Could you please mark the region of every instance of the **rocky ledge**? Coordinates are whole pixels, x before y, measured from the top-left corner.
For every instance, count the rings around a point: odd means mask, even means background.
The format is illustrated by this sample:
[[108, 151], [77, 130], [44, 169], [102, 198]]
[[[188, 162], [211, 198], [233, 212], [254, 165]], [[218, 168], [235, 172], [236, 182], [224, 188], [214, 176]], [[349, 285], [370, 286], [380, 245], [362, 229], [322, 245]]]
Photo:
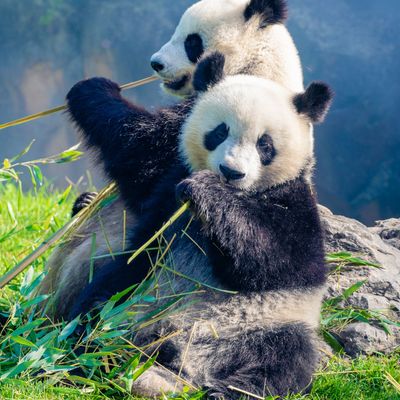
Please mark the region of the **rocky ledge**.
[[[400, 219], [393, 219], [382, 221], [378, 221], [374, 227], [368, 227], [355, 220], [341, 216], [334, 215], [330, 210], [321, 206], [320, 211], [325, 232], [326, 246], [327, 253], [348, 252], [352, 254], [379, 266], [380, 267], [350, 265], [340, 268], [333, 268], [333, 272], [329, 278], [328, 292], [327, 297], [337, 296], [342, 294], [344, 290], [359, 282], [365, 281], [358, 291], [351, 295], [341, 306], [351, 306], [362, 310], [377, 311], [386, 315], [393, 321], [400, 321]], [[347, 354], [353, 356], [378, 352], [389, 353], [400, 345], [400, 327], [390, 326], [391, 335], [384, 331], [378, 322], [371, 324], [356, 321], [337, 331], [338, 339]]]

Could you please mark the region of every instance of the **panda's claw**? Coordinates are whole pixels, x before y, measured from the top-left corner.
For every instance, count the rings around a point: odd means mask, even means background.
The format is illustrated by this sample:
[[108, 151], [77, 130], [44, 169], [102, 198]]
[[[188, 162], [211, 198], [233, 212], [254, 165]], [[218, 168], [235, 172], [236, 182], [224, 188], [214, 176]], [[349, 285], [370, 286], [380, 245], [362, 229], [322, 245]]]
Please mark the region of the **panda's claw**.
[[83, 192], [75, 201], [72, 210], [72, 217], [74, 216], [82, 210], [90, 205], [94, 200], [98, 194], [97, 192]]
[[176, 199], [181, 202], [184, 203], [188, 201], [191, 201], [193, 196], [193, 182], [194, 181], [189, 178], [180, 182], [176, 187]]

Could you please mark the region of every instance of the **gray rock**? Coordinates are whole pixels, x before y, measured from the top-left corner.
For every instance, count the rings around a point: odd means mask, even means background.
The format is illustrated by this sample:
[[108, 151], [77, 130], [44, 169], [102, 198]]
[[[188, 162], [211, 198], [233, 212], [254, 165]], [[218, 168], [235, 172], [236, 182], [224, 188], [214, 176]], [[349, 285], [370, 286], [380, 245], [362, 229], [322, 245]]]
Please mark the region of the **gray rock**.
[[380, 328], [364, 323], [352, 323], [343, 329], [340, 336], [341, 336], [342, 343], [348, 355], [355, 357], [361, 353], [360, 349], [362, 349], [362, 353], [366, 354], [370, 354], [378, 352], [384, 353], [388, 353], [394, 350], [392, 336], [394, 335], [388, 335]]
[[379, 221], [376, 222], [376, 226], [369, 229], [373, 232], [376, 233], [387, 243], [395, 247], [400, 250], [400, 219], [396, 219], [392, 218], [387, 220]]
[[[364, 285], [346, 301], [342, 305], [373, 311], [378, 311], [386, 315], [392, 320], [400, 322], [400, 220], [394, 219], [383, 221], [379, 221], [375, 227], [369, 228], [355, 220], [341, 216], [334, 215], [331, 211], [324, 207], [320, 206], [320, 212], [325, 232], [326, 248], [327, 253], [344, 252], [349, 252], [372, 263], [378, 264], [380, 268], [360, 266], [348, 266], [336, 269], [329, 277], [327, 297], [338, 296], [346, 289], [360, 281], [367, 281]], [[375, 352], [391, 352], [396, 346], [400, 346], [400, 327], [390, 327], [392, 334], [388, 336], [378, 325], [374, 326], [365, 323], [355, 322], [336, 332], [343, 345], [345, 350], [349, 355], [368, 354]]]

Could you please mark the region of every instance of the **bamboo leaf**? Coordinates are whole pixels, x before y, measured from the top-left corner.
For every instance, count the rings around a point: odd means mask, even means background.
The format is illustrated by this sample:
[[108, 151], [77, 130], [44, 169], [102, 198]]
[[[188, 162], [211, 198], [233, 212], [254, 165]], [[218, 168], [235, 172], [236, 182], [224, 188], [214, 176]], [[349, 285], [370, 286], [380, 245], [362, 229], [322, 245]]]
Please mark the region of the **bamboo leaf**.
[[83, 152], [78, 150], [80, 143], [78, 143], [72, 147], [56, 155], [51, 158], [51, 161], [57, 163], [66, 163], [75, 161], [79, 159], [84, 154]]
[[9, 231], [4, 234], [5, 235], [0, 236], [0, 243], [4, 242], [5, 241], [15, 234], [15, 233], [19, 232], [15, 226], [14, 228], [13, 228]]
[[367, 283], [367, 280], [363, 280], [356, 283], [349, 288], [345, 290], [342, 294], [343, 299], [347, 300], [348, 298], [356, 292], [363, 286]]
[[31, 148], [35, 141], [34, 139], [33, 139], [28, 146], [21, 151], [21, 152], [11, 159], [12, 164], [13, 163], [21, 158], [30, 151]]
[[102, 334], [99, 337], [99, 339], [103, 340], [110, 339], [117, 337], [120, 337], [124, 335], [130, 331], [127, 330], [115, 330], [117, 331], [113, 331]]
[[32, 170], [34, 177], [36, 181], [39, 185], [40, 187], [43, 183], [43, 177], [42, 172], [39, 166], [37, 165], [32, 165]]
[[60, 205], [64, 204], [68, 197], [72, 189], [72, 185], [69, 185], [65, 191], [63, 193], [58, 201], [58, 205]]
[[150, 358], [139, 368], [134, 372], [132, 376], [132, 380], [134, 381], [138, 378], [152, 366], [156, 360], [157, 355], [155, 356]]
[[329, 263], [344, 263], [350, 265], [364, 266], [368, 266], [377, 268], [381, 268], [382, 267], [378, 264], [369, 262], [369, 261], [354, 256], [350, 253], [346, 252], [340, 252], [336, 253], [332, 253], [327, 255], [325, 260]]
[[25, 165], [25, 166], [28, 170], [31, 178], [31, 182], [34, 188], [38, 187], [37, 186], [37, 184], [34, 173], [33, 174], [32, 166], [30, 165]]
[[19, 179], [18, 175], [16, 173], [13, 169], [7, 170], [3, 169], [0, 169], [0, 181], [5, 181], [14, 180], [18, 181]]
[[27, 339], [20, 336], [13, 336], [12, 335], [11, 340], [14, 341], [14, 342], [24, 346], [30, 347], [37, 348], [37, 347], [34, 343]]
[[72, 335], [79, 323], [79, 317], [77, 317], [66, 325], [61, 332], [58, 338], [58, 343], [63, 342], [61, 341], [65, 340]]
[[11, 333], [11, 337], [18, 336], [24, 333], [30, 332], [31, 331], [37, 327], [43, 324], [44, 321], [46, 321], [46, 319], [42, 318], [38, 319], [37, 319], [31, 322], [29, 322], [22, 326], [18, 328], [13, 332]]
[[331, 346], [334, 351], [338, 352], [338, 353], [343, 351], [343, 347], [335, 336], [330, 332], [326, 330], [323, 331], [323, 336], [326, 342]]
[[22, 310], [23, 309], [26, 309], [38, 304], [46, 300], [51, 296], [49, 295], [41, 295], [25, 302], [22, 302], [20, 306]]
[[29, 368], [35, 361], [33, 360], [29, 360], [31, 361], [25, 361], [20, 363], [3, 374], [1, 375], [0, 379], [3, 380], [8, 378], [12, 378], [29, 369]]

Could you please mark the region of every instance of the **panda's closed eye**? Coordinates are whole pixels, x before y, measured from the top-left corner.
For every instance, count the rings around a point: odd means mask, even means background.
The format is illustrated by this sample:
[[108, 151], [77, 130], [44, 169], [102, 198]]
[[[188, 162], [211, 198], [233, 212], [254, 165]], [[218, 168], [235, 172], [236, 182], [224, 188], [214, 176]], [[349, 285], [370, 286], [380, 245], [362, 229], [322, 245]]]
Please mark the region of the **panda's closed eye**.
[[184, 44], [186, 53], [189, 60], [193, 63], [197, 63], [204, 51], [204, 47], [202, 39], [199, 34], [195, 33], [187, 36], [187, 37]]
[[219, 125], [214, 129], [206, 134], [204, 140], [204, 145], [207, 150], [212, 151], [214, 150], [221, 144], [226, 140], [229, 134], [229, 127], [224, 123], [223, 123]]
[[261, 163], [266, 166], [270, 164], [276, 155], [276, 151], [271, 136], [267, 134], [264, 134], [258, 139], [257, 144], [257, 149], [260, 156]]

